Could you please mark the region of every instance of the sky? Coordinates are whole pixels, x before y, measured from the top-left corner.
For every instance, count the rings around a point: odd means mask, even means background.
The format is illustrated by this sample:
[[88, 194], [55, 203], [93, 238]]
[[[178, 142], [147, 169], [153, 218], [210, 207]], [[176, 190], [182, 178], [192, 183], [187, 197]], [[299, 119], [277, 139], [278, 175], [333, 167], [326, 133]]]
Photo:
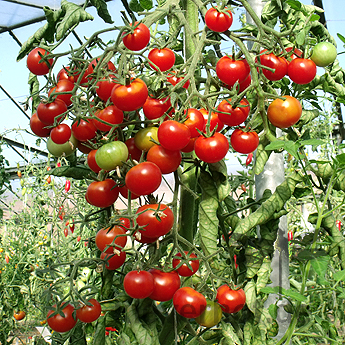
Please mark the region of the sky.
[[[18, 102], [23, 102], [28, 95], [29, 89], [27, 82], [28, 76], [25, 59], [18, 62], [15, 60], [19, 50], [19, 46], [11, 37], [7, 32], [0, 35], [0, 83], [12, 96]], [[0, 112], [1, 116], [0, 129], [0, 133], [5, 133], [5, 136], [24, 143], [29, 146], [36, 147], [35, 142], [37, 138], [26, 134], [22, 131], [26, 128], [29, 128], [29, 121], [8, 98], [0, 89]], [[331, 34], [337, 40], [338, 48], [338, 53], [344, 51], [343, 43], [337, 38], [337, 33], [341, 33], [345, 37], [344, 20], [343, 11], [340, 11], [343, 5], [343, 0], [325, 0], [324, 4], [327, 23], [328, 28]], [[81, 37], [88, 37], [95, 31], [102, 27], [108, 26], [102, 20], [97, 18], [97, 13], [91, 8], [87, 10], [95, 17], [94, 22], [90, 22], [82, 23], [76, 30]], [[22, 43], [39, 28], [44, 23], [39, 23], [14, 30], [15, 34]], [[123, 9], [120, 0], [116, 0], [108, 3], [108, 7], [115, 23], [121, 25], [122, 21], [119, 15], [119, 11]], [[24, 163], [23, 159], [10, 149], [5, 152], [6, 157], [10, 162], [11, 166], [15, 165], [17, 162]], [[338, 56], [341, 66], [345, 67], [345, 54]], [[238, 16], [234, 15], [234, 26], [239, 25]], [[303, 4], [312, 4], [312, 0], [303, 0]], [[23, 130], [7, 132], [12, 128], [19, 128]], [[69, 40], [73, 45], [77, 43], [73, 37]], [[235, 159], [234, 163], [235, 169], [239, 166]], [[108, 34], [108, 39], [113, 39], [112, 34]], [[60, 47], [67, 50], [67, 45]], [[44, 149], [44, 144], [39, 148]], [[31, 115], [30, 110], [26, 114]], [[27, 158], [31, 158], [30, 152]]]

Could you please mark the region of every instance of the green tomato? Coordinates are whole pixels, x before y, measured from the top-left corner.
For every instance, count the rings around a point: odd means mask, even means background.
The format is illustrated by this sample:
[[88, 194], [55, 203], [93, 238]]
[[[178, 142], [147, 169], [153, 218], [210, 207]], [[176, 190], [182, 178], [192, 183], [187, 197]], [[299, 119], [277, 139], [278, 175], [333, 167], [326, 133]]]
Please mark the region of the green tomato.
[[114, 170], [117, 166], [121, 166], [128, 158], [128, 149], [124, 142], [118, 141], [113, 141], [108, 143], [107, 143], [98, 149], [95, 155], [95, 159], [98, 166], [102, 169], [109, 171]]
[[336, 47], [332, 44], [328, 42], [320, 42], [314, 46], [311, 58], [317, 66], [322, 67], [328, 66], [329, 64], [333, 63], [337, 56], [337, 52]]
[[134, 142], [136, 147], [141, 150], [143, 151], [147, 151], [158, 142], [158, 135], [157, 137], [158, 128], [156, 127], [148, 127], [139, 130], [134, 137]]
[[64, 156], [68, 156], [73, 153], [76, 149], [78, 144], [78, 140], [71, 134], [70, 140], [63, 144], [57, 144], [52, 141], [50, 137], [48, 138], [47, 143], [47, 150], [54, 156], [59, 157]]
[[199, 316], [194, 320], [201, 326], [209, 328], [214, 326], [218, 324], [220, 321], [222, 317], [222, 310], [220, 306], [217, 302], [212, 302], [214, 301], [207, 300], [207, 303], [205, 311]]

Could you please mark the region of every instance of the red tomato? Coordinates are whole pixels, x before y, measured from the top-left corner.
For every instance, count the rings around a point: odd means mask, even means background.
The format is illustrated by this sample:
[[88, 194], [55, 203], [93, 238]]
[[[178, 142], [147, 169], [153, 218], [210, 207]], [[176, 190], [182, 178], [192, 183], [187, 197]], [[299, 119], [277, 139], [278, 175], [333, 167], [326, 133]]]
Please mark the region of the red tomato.
[[68, 65], [67, 67], [63, 67], [58, 73], [56, 77], [57, 81], [63, 80], [67, 80], [71, 82], [72, 83], [73, 83], [77, 80], [75, 78], [76, 74], [70, 71], [70, 67]]
[[289, 61], [293, 60], [297, 58], [303, 58], [303, 52], [300, 50], [296, 48], [295, 47], [293, 51], [293, 47], [288, 47], [284, 49], [287, 50], [285, 51], [289, 53], [288, 55]]
[[299, 101], [295, 98], [291, 96], [283, 96], [285, 100], [278, 98], [273, 101], [269, 106], [267, 110], [267, 115], [270, 122], [275, 126], [279, 128], [287, 128], [293, 125], [298, 122], [302, 114], [302, 107]]
[[182, 149], [181, 148], [181, 152], [189, 153], [190, 152], [194, 151], [195, 142], [197, 138], [196, 136], [195, 138], [191, 138], [188, 144]]
[[93, 59], [88, 66], [86, 71], [85, 74], [87, 78], [87, 79], [91, 80], [93, 77], [90, 75], [95, 72], [94, 71], [99, 62], [101, 63], [101, 66], [97, 68], [101, 68], [104, 71], [111, 71], [115, 72], [116, 70], [115, 66], [114, 65], [111, 61], [108, 61], [106, 67], [104, 61], [100, 62], [100, 58], [96, 58], [98, 59]]
[[65, 102], [66, 105], [68, 106], [72, 104], [71, 96], [72, 98], [72, 92], [74, 88], [74, 83], [73, 83], [68, 80], [60, 80], [56, 85], [56, 86], [50, 89], [48, 93], [49, 97], [53, 92], [54, 94], [55, 95], [51, 97], [57, 97], [54, 99], [60, 99]]
[[[76, 325], [77, 321], [77, 319], [73, 317], [73, 312], [74, 314], [75, 309], [71, 304], [65, 303], [64, 302], [62, 312], [64, 316], [61, 316], [58, 312], [55, 316], [50, 316], [56, 311], [54, 310], [50, 310], [47, 314], [47, 322], [50, 328], [55, 331], [61, 333], [66, 332], [70, 330]], [[56, 306], [56, 305], [52, 306], [55, 310]]]
[[127, 236], [123, 236], [127, 232], [121, 227], [116, 225], [114, 226], [100, 229], [97, 233], [95, 238], [95, 242], [98, 249], [103, 252], [110, 254], [114, 254], [114, 250], [119, 250], [125, 247], [127, 240]]
[[112, 90], [111, 96], [111, 100], [120, 110], [127, 111], [133, 111], [138, 109], [142, 107], [146, 101], [148, 96], [148, 90], [146, 84], [141, 80], [137, 78], [128, 85], [116, 84]]
[[117, 199], [119, 193], [118, 188], [115, 188], [116, 184], [115, 180], [110, 179], [106, 179], [103, 181], [95, 181], [90, 184], [87, 189], [85, 197], [88, 202], [92, 205], [103, 208], [111, 206]]
[[248, 101], [245, 98], [240, 101], [239, 106], [234, 109], [232, 108], [231, 103], [231, 97], [230, 99], [224, 100], [218, 105], [217, 110], [219, 111], [218, 116], [219, 120], [223, 122], [225, 124], [229, 126], [237, 126], [244, 122], [247, 118], [249, 114], [250, 110], [250, 106]]
[[194, 275], [197, 271], [199, 268], [199, 260], [197, 260], [197, 258], [196, 254], [192, 253], [191, 252], [188, 256], [188, 251], [184, 251], [185, 255], [187, 256], [188, 264], [185, 262], [178, 268], [176, 269], [176, 267], [181, 264], [180, 263], [184, 261], [178, 258], [176, 258], [176, 256], [181, 257], [182, 257], [182, 253], [177, 253], [176, 255], [172, 262], [173, 267], [174, 267], [179, 275], [184, 277], [188, 277]]
[[233, 60], [227, 56], [223, 56], [216, 64], [216, 73], [219, 79], [226, 84], [230, 88], [237, 82], [242, 83], [248, 76], [250, 72], [250, 68], [246, 60], [242, 59], [243, 60]]
[[187, 115], [186, 119], [183, 124], [187, 126], [190, 130], [191, 136], [191, 138], [194, 138], [200, 136], [200, 134], [197, 130], [201, 131], [202, 132], [204, 128], [205, 122], [203, 114], [198, 110], [194, 108], [190, 108], [184, 112], [188, 114]]
[[157, 99], [149, 97], [148, 97], [143, 106], [143, 110], [144, 114], [147, 119], [152, 120], [157, 119], [164, 115], [169, 109], [171, 106], [170, 98], [166, 97], [161, 99]]
[[163, 204], [147, 204], [138, 208], [136, 214], [138, 215], [136, 219], [137, 224], [143, 229], [137, 230], [145, 236], [151, 238], [157, 238], [166, 234], [170, 231], [173, 226], [174, 222], [174, 216], [172, 210], [167, 206]]
[[[126, 185], [122, 186], [117, 188], [119, 189], [121, 195], [125, 198], [128, 199], [129, 195], [127, 194], [129, 193], [128, 189]], [[133, 200], [138, 198], [141, 196], [131, 193], [131, 200]]]
[[47, 59], [47, 62], [43, 61], [41, 61], [43, 56], [47, 55], [50, 53], [49, 52], [42, 48], [37, 47], [32, 50], [28, 55], [27, 60], [27, 66], [28, 68], [33, 74], [38, 75], [44, 75], [48, 73], [52, 65], [54, 60], [52, 59]]
[[97, 150], [91, 150], [88, 154], [87, 159], [87, 163], [89, 167], [93, 172], [97, 173], [101, 171], [102, 169], [98, 166], [96, 162], [95, 157]]
[[316, 64], [311, 60], [310, 59], [296, 58], [289, 63], [288, 70], [288, 74], [290, 78], [294, 83], [299, 84], [307, 84], [309, 83], [315, 78], [317, 70]]
[[72, 126], [72, 131], [75, 138], [80, 141], [87, 141], [93, 139], [96, 135], [97, 130], [93, 123], [94, 122], [90, 119], [87, 121], [83, 119], [79, 119], [73, 123]]
[[92, 148], [87, 145], [90, 145], [86, 142], [87, 143], [80, 142], [78, 141], [77, 147], [79, 151], [85, 154], [88, 154], [91, 150], [92, 152]]
[[153, 290], [154, 286], [154, 282], [153, 277], [151, 273], [146, 271], [138, 271], [134, 270], [127, 273], [124, 279], [123, 284], [124, 288], [126, 292], [130, 297], [139, 299], [143, 299], [150, 296]]
[[[149, 42], [150, 40], [150, 31], [146, 25], [142, 23], [141, 22], [138, 26], [138, 22], [135, 22], [135, 27], [133, 31], [132, 32], [130, 31], [123, 36], [122, 40], [125, 47], [133, 51], [139, 51], [145, 48]], [[132, 24], [129, 25], [132, 26]]]
[[218, 113], [212, 111], [210, 116], [209, 113], [206, 109], [203, 108], [199, 110], [203, 115], [204, 119], [204, 127], [203, 132], [206, 133], [206, 126], [208, 121], [208, 117], [211, 116], [210, 123], [210, 132], [212, 132], [216, 127], [216, 132], [220, 132], [223, 128], [224, 127], [224, 123], [219, 119]]
[[57, 144], [63, 144], [67, 142], [70, 138], [72, 133], [71, 128], [66, 124], [59, 124], [59, 125], [53, 128], [50, 133], [50, 137], [53, 142]]
[[212, 7], [206, 12], [205, 17], [205, 22], [208, 28], [213, 31], [218, 32], [223, 32], [229, 29], [231, 26], [233, 22], [233, 17], [231, 11], [226, 8], [224, 10], [220, 11], [216, 8]]
[[230, 313], [235, 313], [241, 310], [244, 306], [246, 301], [246, 297], [244, 292], [242, 289], [236, 290], [232, 290], [227, 284], [220, 286], [217, 290], [217, 294], [216, 299], [218, 303], [219, 303], [223, 311], [223, 312]]
[[148, 57], [149, 63], [151, 67], [155, 70], [157, 70], [157, 66], [159, 68], [161, 72], [163, 72], [169, 70], [174, 65], [175, 61], [175, 55], [173, 51], [171, 49], [167, 48], [160, 49], [156, 48], [154, 48], [149, 52]]
[[136, 145], [135, 144], [135, 140], [134, 138], [130, 138], [126, 140], [125, 143], [128, 149], [128, 159], [130, 158], [134, 159], [132, 160], [140, 161], [142, 153], [142, 150], [138, 149]]
[[172, 299], [176, 291], [180, 288], [180, 284], [181, 284], [179, 275], [174, 271], [168, 272], [164, 272], [160, 270], [156, 269], [151, 269], [148, 271], [152, 274], [154, 282], [153, 292], [150, 294], [149, 298], [156, 301], [168, 301]]
[[101, 80], [97, 82], [96, 87], [97, 85], [96, 92], [99, 98], [105, 102], [109, 100], [107, 99], [110, 99], [112, 90], [113, 88], [116, 84], [116, 79], [113, 77], [108, 77], [106, 78]]
[[160, 185], [162, 179], [162, 175], [160, 170], [158, 166], [151, 162], [143, 162], [133, 167], [128, 171], [126, 175], [125, 180], [126, 185], [131, 192], [139, 196], [144, 195], [148, 195], [152, 193], [157, 190]]
[[214, 163], [218, 162], [223, 159], [226, 155], [229, 149], [229, 143], [227, 138], [223, 134], [215, 132], [213, 136], [207, 138], [202, 136], [196, 139], [194, 147], [195, 153], [198, 158], [203, 161], [209, 163]]
[[251, 84], [251, 75], [249, 74], [246, 79], [242, 82], [239, 83], [239, 88], [238, 92], [240, 93], [247, 89]]
[[[175, 71], [170, 72], [172, 73], [168, 73], [167, 81], [174, 86], [183, 80], [184, 77], [177, 77], [177, 75]], [[182, 87], [186, 89], [188, 89], [189, 85], [190, 85], [190, 81], [188, 79]]]
[[246, 166], [248, 166], [252, 161], [253, 157], [253, 153], [249, 153], [246, 160]]
[[231, 136], [230, 141], [231, 144], [234, 150], [240, 153], [247, 154], [253, 152], [258, 147], [259, 143], [259, 138], [257, 133], [252, 131], [246, 132], [245, 132], [240, 129], [235, 129]]
[[159, 145], [155, 145], [148, 150], [147, 157], [147, 161], [155, 163], [160, 169], [162, 174], [168, 174], [173, 172], [177, 170], [182, 160], [182, 156], [180, 151], [174, 151], [168, 150], [163, 147]]
[[85, 323], [90, 323], [97, 320], [99, 317], [102, 311], [100, 303], [95, 299], [91, 299], [87, 302], [91, 304], [91, 306], [86, 304], [80, 308], [76, 310], [76, 315], [79, 320]]
[[160, 125], [158, 129], [158, 139], [161, 145], [168, 150], [177, 151], [181, 149], [186, 146], [189, 142], [191, 135], [189, 127], [183, 124], [173, 120], [167, 120]]
[[111, 270], [115, 270], [122, 266], [124, 263], [126, 259], [126, 252], [122, 251], [120, 251], [120, 254], [109, 254], [102, 252], [100, 257], [102, 260], [106, 260], [106, 264], [105, 265], [106, 269]]
[[64, 113], [67, 112], [67, 107], [65, 103], [61, 100], [57, 99], [49, 103], [40, 103], [37, 108], [37, 115], [40, 121], [47, 125], [53, 125], [55, 120], [58, 122], [65, 116]]
[[112, 125], [121, 124], [123, 122], [124, 114], [123, 116], [123, 111], [119, 109], [114, 105], [109, 105], [104, 109], [94, 113], [97, 118], [110, 124], [112, 124], [110, 125], [104, 123], [96, 120], [93, 121], [93, 123], [98, 130], [103, 131], [109, 131], [112, 129]]
[[177, 313], [184, 317], [189, 318], [195, 318], [202, 314], [206, 308], [207, 302], [205, 297], [200, 293], [190, 287], [182, 287], [176, 291], [173, 297], [173, 301], [174, 307]]
[[31, 116], [30, 121], [30, 127], [32, 132], [36, 135], [40, 137], [48, 137], [50, 134], [51, 128], [46, 128], [47, 124], [44, 123], [38, 118], [37, 113], [35, 113]]
[[25, 318], [26, 314], [24, 311], [17, 311], [19, 312], [15, 312], [14, 311], [13, 316], [17, 321], [23, 320]]
[[157, 238], [150, 238], [145, 236], [141, 233], [136, 232], [134, 235], [135, 240], [141, 243], [146, 244], [152, 243], [157, 241], [159, 239]]
[[265, 49], [260, 52], [260, 56], [259, 57], [261, 65], [274, 69], [275, 71], [273, 72], [267, 69], [263, 68], [262, 67], [262, 72], [268, 80], [275, 81], [282, 79], [287, 73], [288, 69], [288, 63], [285, 58], [277, 56], [272, 53], [267, 54], [263, 54], [268, 51]]

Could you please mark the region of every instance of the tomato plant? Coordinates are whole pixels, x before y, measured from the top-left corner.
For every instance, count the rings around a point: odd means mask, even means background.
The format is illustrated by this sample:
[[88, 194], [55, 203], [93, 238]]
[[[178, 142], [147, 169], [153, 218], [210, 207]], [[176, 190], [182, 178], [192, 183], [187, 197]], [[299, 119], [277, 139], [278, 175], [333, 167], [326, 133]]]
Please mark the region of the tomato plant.
[[287, 128], [296, 124], [299, 120], [302, 114], [302, 107], [299, 101], [295, 98], [291, 96], [284, 96], [283, 95], [284, 99], [278, 98], [273, 101], [269, 106], [267, 110], [267, 115], [270, 122], [275, 126], [279, 128]]
[[220, 306], [217, 302], [212, 302], [214, 301], [207, 300], [207, 303], [205, 311], [194, 320], [201, 326], [209, 328], [214, 326], [218, 324], [220, 321], [222, 317], [222, 310]]

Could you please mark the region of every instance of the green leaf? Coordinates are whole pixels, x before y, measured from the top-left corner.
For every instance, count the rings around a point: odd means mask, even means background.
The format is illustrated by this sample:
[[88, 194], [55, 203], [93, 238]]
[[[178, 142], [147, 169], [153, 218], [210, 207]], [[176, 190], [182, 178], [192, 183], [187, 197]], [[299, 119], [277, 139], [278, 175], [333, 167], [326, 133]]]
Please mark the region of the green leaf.
[[334, 273], [333, 277], [337, 282], [340, 281], [345, 281], [345, 270], [340, 270], [342, 271], [338, 271]]
[[246, 278], [253, 278], [257, 273], [262, 265], [263, 259], [258, 249], [251, 247], [247, 246], [245, 250], [246, 263], [247, 267]]
[[342, 154], [338, 154], [335, 158], [337, 162], [341, 165], [344, 165], [345, 163], [345, 153], [340, 153]]
[[299, 142], [300, 146], [305, 146], [310, 145], [315, 146], [324, 145], [325, 143], [325, 141], [324, 140], [316, 139], [310, 139], [306, 140], [303, 140]]
[[299, 31], [296, 37], [296, 41], [297, 45], [301, 46], [304, 45], [306, 38], [307, 34], [307, 30], [305, 29], [303, 29]]
[[271, 270], [271, 261], [269, 257], [265, 257], [259, 270], [257, 273], [257, 280], [256, 285], [257, 293], [260, 293], [260, 290], [266, 286], [270, 278]]
[[224, 338], [223, 338], [219, 344], [222, 345], [228, 344], [235, 345], [241, 345], [241, 342], [237, 335], [235, 330], [230, 322], [225, 323], [224, 321], [221, 321], [222, 327], [222, 334]]
[[218, 199], [220, 202], [222, 201], [230, 194], [231, 190], [231, 186], [228, 177], [227, 171], [227, 167], [224, 160], [221, 160], [220, 162], [212, 164], [209, 164], [209, 168], [213, 178], [217, 186], [218, 195]]
[[324, 250], [312, 250], [314, 251], [307, 249], [300, 251], [298, 254], [298, 258], [301, 260], [311, 260], [319, 257], [326, 256], [328, 255], [326, 251]]
[[274, 141], [269, 144], [265, 147], [265, 150], [270, 150], [274, 151], [275, 150], [279, 150], [283, 149], [285, 145], [285, 141], [279, 140], [275, 140], [277, 141]]
[[345, 43], [345, 37], [339, 33], [337, 33], [338, 38], [344, 43]]
[[303, 302], [307, 300], [307, 297], [306, 297], [302, 295], [296, 291], [291, 289], [288, 290], [282, 289], [282, 294], [287, 297], [289, 297], [297, 301]]
[[214, 182], [212, 177], [209, 173], [205, 172], [201, 172], [199, 180], [202, 194], [202, 199], [199, 205], [199, 233], [201, 246], [206, 256], [215, 253], [217, 250], [218, 230], [218, 226], [219, 222], [217, 216], [217, 210], [219, 205], [218, 200], [217, 190]]
[[307, 187], [302, 188], [300, 187], [296, 187], [294, 191], [293, 196], [297, 199], [299, 199], [305, 196], [307, 196], [311, 195], [311, 188]]
[[105, 316], [100, 316], [97, 321], [96, 328], [95, 326], [95, 331], [93, 343], [94, 345], [103, 344], [104, 344], [105, 340], [105, 326], [106, 328], [105, 321], [106, 320]]
[[69, 166], [66, 166], [62, 167], [58, 167], [51, 170], [47, 172], [47, 174], [60, 177], [65, 176], [63, 177], [68, 177], [80, 180], [83, 179], [94, 179], [97, 177], [95, 173], [85, 166], [77, 166], [73, 167]]
[[276, 319], [277, 317], [278, 306], [275, 304], [271, 304], [268, 309], [269, 313], [273, 319]]
[[130, 9], [134, 12], [140, 12], [144, 11], [144, 9], [141, 5], [139, 1], [140, 0], [130, 0], [129, 5]]
[[286, 0], [286, 3], [293, 9], [297, 11], [301, 11], [302, 7], [302, 5], [299, 1], [293, 0]]
[[313, 14], [310, 18], [310, 22], [314, 22], [312, 21], [318, 22], [320, 20], [320, 16], [316, 14]]
[[71, 3], [65, 0], [61, 0], [61, 7], [64, 12], [64, 16], [57, 26], [56, 29], [56, 40], [58, 41], [63, 38], [68, 31], [73, 28], [81, 22], [95, 19], [81, 7], [73, 3]]
[[321, 257], [317, 257], [311, 260], [311, 264], [316, 273], [322, 278], [323, 278], [328, 270], [328, 266], [330, 259], [330, 257], [328, 256], [319, 256]]
[[90, 0], [90, 2], [97, 10], [98, 15], [104, 20], [104, 22], [111, 24], [113, 23], [111, 16], [108, 11], [106, 2], [103, 0]]
[[153, 5], [153, 4], [152, 0], [140, 0], [140, 5], [145, 9], [143, 10], [148, 10], [152, 9]]
[[254, 172], [256, 176], [257, 175], [260, 174], [263, 170], [268, 159], [271, 153], [271, 151], [267, 151], [265, 147], [269, 142], [267, 139], [264, 139], [264, 141], [260, 142], [258, 147], [256, 151], [255, 160]]
[[28, 83], [29, 85], [30, 93], [32, 96], [32, 109], [34, 113], [41, 101], [39, 94], [39, 82], [37, 76], [30, 72], [29, 77]]
[[245, 285], [244, 290], [246, 297], [246, 304], [250, 311], [251, 311], [255, 314], [257, 307], [257, 302], [256, 289], [255, 282], [252, 280], [251, 280]]

